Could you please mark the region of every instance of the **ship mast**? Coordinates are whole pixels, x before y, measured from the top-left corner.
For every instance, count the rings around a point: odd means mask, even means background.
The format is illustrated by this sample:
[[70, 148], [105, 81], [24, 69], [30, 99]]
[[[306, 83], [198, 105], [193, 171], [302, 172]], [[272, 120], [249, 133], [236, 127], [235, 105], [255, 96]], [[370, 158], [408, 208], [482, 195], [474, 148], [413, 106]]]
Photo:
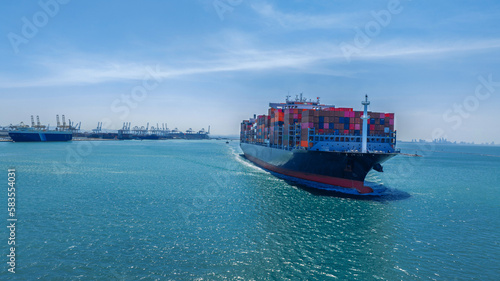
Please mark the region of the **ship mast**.
[[366, 94], [365, 96], [365, 101], [362, 101], [362, 105], [364, 106], [364, 113], [362, 117], [361, 118], [363, 123], [362, 131], [363, 129], [362, 140], [362, 153], [367, 153], [367, 135], [368, 137], [367, 130], [368, 126], [367, 121], [370, 117], [367, 113], [367, 108], [370, 103], [368, 100], [368, 96]]

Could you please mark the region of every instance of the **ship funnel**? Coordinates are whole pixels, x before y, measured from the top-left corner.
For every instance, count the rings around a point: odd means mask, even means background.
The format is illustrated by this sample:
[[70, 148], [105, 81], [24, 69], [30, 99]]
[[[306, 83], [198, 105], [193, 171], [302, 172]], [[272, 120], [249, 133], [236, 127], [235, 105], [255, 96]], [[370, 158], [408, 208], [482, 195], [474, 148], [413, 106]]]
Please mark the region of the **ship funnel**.
[[37, 126], [40, 127], [41, 125], [38, 114], [36, 117], [37, 121]]
[[35, 127], [34, 117], [35, 116], [31, 115], [31, 127]]
[[59, 115], [56, 115], [57, 127], [58, 129], [60, 126], [60, 122]]

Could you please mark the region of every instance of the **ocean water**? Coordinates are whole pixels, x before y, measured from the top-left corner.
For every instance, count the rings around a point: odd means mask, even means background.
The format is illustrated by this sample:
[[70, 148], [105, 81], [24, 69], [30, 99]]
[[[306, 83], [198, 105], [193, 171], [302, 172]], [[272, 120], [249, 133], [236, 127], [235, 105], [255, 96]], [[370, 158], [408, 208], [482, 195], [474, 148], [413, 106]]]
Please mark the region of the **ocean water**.
[[[73, 141], [68, 143], [0, 143], [0, 171], [3, 181], [1, 208], [4, 218], [0, 241], [3, 263], [0, 279], [5, 280], [500, 280], [500, 147], [400, 144], [403, 153], [420, 153], [423, 157], [397, 156], [384, 164], [384, 173], [371, 172], [367, 179], [379, 191], [377, 196], [354, 196], [314, 189], [302, 183], [279, 178], [255, 166], [240, 156], [239, 142], [207, 141], [116, 141], [82, 142]], [[8, 273], [7, 172], [9, 168], [16, 168], [16, 274]]]

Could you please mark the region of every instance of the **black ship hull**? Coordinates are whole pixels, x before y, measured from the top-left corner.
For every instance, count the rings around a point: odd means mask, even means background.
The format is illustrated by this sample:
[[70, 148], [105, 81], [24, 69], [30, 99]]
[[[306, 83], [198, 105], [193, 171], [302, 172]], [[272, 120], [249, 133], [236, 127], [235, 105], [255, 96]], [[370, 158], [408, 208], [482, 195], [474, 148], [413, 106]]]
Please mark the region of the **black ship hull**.
[[160, 136], [156, 135], [141, 135], [137, 136], [138, 139], [143, 140], [159, 140], [160, 138]]
[[116, 139], [118, 138], [118, 134], [114, 133], [101, 133], [97, 134], [90, 134], [89, 137], [91, 138], [102, 139], [106, 139], [110, 140], [111, 139]]
[[68, 141], [72, 140], [72, 132], [53, 131], [55, 132], [39, 131], [41, 132], [33, 131], [34, 132], [26, 131], [13, 131], [8, 134], [14, 142], [57, 142]]
[[379, 165], [398, 154], [396, 153], [367, 153], [345, 152], [315, 151], [296, 149], [291, 151], [254, 144], [244, 143], [240, 144], [246, 158], [261, 167], [279, 174], [301, 179], [347, 188], [355, 189], [361, 194], [374, 192], [371, 188], [364, 185], [364, 180], [369, 171], [375, 167], [381, 166]]
[[184, 138], [188, 140], [198, 140], [209, 139], [209, 135], [207, 134], [200, 134], [194, 133], [192, 134], [184, 134]]

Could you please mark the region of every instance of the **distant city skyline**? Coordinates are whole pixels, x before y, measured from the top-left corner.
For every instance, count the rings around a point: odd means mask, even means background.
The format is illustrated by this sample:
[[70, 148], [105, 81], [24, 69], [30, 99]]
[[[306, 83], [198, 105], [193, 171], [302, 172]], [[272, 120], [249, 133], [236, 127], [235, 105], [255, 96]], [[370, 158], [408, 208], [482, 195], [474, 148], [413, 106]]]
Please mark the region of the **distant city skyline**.
[[[493, 145], [491, 146], [500, 145], [493, 142], [494, 141], [487, 143], [489, 142], [477, 143], [473, 142], [455, 141], [450, 141], [444, 138], [440, 138], [442, 139], [435, 139], [431, 141], [430, 140], [431, 143], [440, 144], [454, 144], [473, 145]], [[413, 139], [409, 142], [416, 143], [429, 143], [429, 141], [428, 141], [421, 139]]]
[[124, 122], [131, 122], [133, 127], [166, 122], [170, 128], [201, 130], [210, 126], [213, 135], [238, 135], [240, 121], [256, 114], [266, 114], [269, 102], [283, 102], [289, 93], [292, 97], [303, 92], [307, 98], [321, 97], [322, 103], [362, 110], [361, 101], [367, 93], [371, 102], [370, 110], [395, 113], [399, 140], [423, 139], [428, 140], [444, 138], [452, 141], [500, 143], [500, 131], [495, 122], [496, 113], [500, 107], [500, 83], [499, 60], [500, 41], [498, 21], [500, 1], [450, 1], [428, 2], [401, 0], [373, 1], [288, 1], [280, 0], [232, 1], [224, 0], [158, 1], [91, 1], [43, 0], [33, 2], [3, 1], [0, 5], [1, 26], [0, 57], [0, 126], [30, 122], [30, 115], [39, 115], [42, 123], [54, 125], [56, 113], [83, 125], [81, 129], [90, 130], [102, 121], [112, 129], [119, 129]]

